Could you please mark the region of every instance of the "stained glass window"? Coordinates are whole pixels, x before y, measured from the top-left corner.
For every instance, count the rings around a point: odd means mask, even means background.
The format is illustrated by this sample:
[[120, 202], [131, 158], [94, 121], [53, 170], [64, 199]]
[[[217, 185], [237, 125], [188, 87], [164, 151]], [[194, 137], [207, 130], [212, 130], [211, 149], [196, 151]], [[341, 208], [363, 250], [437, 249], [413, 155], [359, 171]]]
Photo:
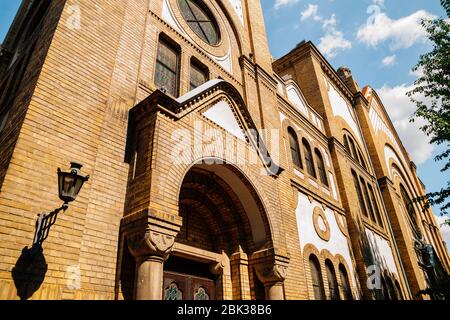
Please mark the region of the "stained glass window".
[[202, 40], [211, 45], [216, 45], [220, 40], [220, 35], [218, 29], [217, 24], [212, 16], [211, 12], [209, 11], [204, 3], [198, 0], [179, 0], [179, 4], [181, 13], [183, 17], [186, 21], [190, 27]]
[[200, 287], [194, 295], [194, 300], [203, 301], [210, 300], [210, 298], [206, 291], [203, 287]]
[[328, 183], [327, 173], [322, 155], [318, 149], [315, 149], [315, 151], [317, 162], [319, 172], [320, 180], [322, 184], [328, 187], [329, 184]]
[[191, 65], [190, 86], [190, 90], [193, 90], [198, 87], [207, 82], [208, 78], [208, 72], [207, 72], [205, 67], [200, 66], [198, 63], [192, 62]]
[[161, 39], [159, 43], [158, 50], [156, 66], [156, 72], [155, 83], [158, 87], [166, 90], [168, 94], [176, 97], [178, 94], [178, 73], [179, 55], [176, 49], [162, 39]]
[[309, 143], [308, 143], [306, 139], [303, 139], [303, 145], [305, 156], [306, 165], [308, 174], [313, 177], [316, 178], [317, 178], [316, 171], [314, 165], [314, 163], [312, 151]]
[[174, 282], [170, 284], [168, 288], [165, 289], [164, 294], [164, 300], [171, 301], [176, 301], [181, 300], [183, 299], [183, 295], [178, 286], [175, 282]]
[[300, 152], [298, 140], [297, 136], [295, 132], [292, 128], [289, 128], [288, 131], [291, 154], [293, 163], [296, 168], [300, 168], [304, 167], [302, 165]]

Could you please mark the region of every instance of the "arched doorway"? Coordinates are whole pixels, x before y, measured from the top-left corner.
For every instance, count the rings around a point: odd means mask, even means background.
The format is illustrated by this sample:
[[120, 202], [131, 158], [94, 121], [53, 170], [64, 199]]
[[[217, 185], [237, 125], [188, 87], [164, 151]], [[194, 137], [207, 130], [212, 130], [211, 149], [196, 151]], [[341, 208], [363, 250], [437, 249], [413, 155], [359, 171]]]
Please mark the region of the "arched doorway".
[[247, 178], [234, 166], [223, 164], [199, 164], [192, 167], [185, 176], [179, 194], [179, 212], [184, 221], [175, 243], [174, 250], [164, 265], [163, 299], [169, 300], [236, 299], [243, 300], [261, 298], [260, 290], [261, 284], [254, 270], [253, 253], [272, 247], [270, 227], [264, 208], [259, 196]]

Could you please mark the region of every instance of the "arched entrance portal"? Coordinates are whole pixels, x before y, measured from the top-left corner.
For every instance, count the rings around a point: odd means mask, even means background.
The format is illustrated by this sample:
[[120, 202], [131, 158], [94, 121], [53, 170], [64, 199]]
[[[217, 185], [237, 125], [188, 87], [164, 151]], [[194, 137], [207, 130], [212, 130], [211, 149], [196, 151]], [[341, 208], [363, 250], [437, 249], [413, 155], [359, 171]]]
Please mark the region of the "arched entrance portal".
[[[194, 165], [185, 176], [179, 195], [179, 210], [183, 223], [170, 256], [164, 265], [163, 299], [170, 300], [247, 299], [262, 299], [269, 298], [270, 288], [274, 283], [265, 283], [264, 277], [258, 277], [258, 267], [254, 264], [261, 263], [252, 259], [258, 251], [264, 251], [272, 247], [269, 223], [266, 216], [264, 207], [253, 187], [237, 169], [229, 165], [202, 165]], [[278, 289], [277, 297], [272, 298], [283, 299]]]

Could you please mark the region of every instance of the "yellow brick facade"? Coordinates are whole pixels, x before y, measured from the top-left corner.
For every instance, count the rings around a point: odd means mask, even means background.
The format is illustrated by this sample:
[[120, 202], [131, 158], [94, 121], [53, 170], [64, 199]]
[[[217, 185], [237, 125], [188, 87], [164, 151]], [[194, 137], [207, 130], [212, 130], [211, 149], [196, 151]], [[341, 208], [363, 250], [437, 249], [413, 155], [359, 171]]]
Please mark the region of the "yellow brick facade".
[[[324, 299], [332, 299], [332, 287], [337, 287], [339, 299], [415, 299], [417, 292], [427, 288], [425, 267], [419, 261], [399, 186], [406, 185], [412, 198], [426, 193], [411, 161], [375, 92], [369, 88], [360, 90], [347, 69], [334, 70], [312, 43], [304, 43], [274, 62], [269, 50], [260, 1], [246, 0], [196, 1], [214, 20], [221, 37], [218, 45], [207, 45], [182, 16], [182, 0], [44, 1], [25, 0], [3, 45], [0, 70], [0, 117], [0, 299], [102, 299], [161, 299], [171, 294], [191, 298], [207, 296], [225, 300], [272, 299], [304, 300], [315, 299], [316, 282], [311, 269], [311, 255], [318, 259]], [[91, 176], [75, 202], [60, 215], [39, 252], [31, 257], [27, 254], [33, 242], [37, 214], [59, 207], [56, 169], [66, 169], [71, 160], [84, 164], [82, 172]], [[163, 38], [177, 49], [177, 96], [168, 95], [156, 85], [158, 46]], [[450, 259], [431, 210], [425, 213], [415, 207], [423, 244], [431, 244], [442, 271], [450, 272]], [[199, 61], [208, 72], [208, 83], [191, 92], [191, 61]], [[353, 176], [367, 189], [366, 216], [361, 208]], [[378, 267], [383, 283], [375, 290], [367, 286], [373, 264]], [[293, 165], [292, 132], [296, 136], [301, 167]], [[344, 136], [353, 138], [356, 153], [346, 145]], [[230, 113], [230, 117], [213, 115], [216, 110]], [[226, 127], [236, 126], [238, 133]], [[382, 121], [373, 122], [377, 114]]]

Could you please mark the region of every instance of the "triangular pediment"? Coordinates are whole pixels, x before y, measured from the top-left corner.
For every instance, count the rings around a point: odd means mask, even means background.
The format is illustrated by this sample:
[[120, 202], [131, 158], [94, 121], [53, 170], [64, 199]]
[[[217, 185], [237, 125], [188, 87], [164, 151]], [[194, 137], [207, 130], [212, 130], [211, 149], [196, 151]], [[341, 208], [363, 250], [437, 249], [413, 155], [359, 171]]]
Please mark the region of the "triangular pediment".
[[242, 126], [238, 121], [235, 113], [229, 103], [225, 100], [221, 100], [216, 103], [205, 111], [202, 112], [202, 115], [211, 121], [215, 123], [227, 131], [241, 140], [245, 142], [246, 140], [246, 136], [242, 128]]

